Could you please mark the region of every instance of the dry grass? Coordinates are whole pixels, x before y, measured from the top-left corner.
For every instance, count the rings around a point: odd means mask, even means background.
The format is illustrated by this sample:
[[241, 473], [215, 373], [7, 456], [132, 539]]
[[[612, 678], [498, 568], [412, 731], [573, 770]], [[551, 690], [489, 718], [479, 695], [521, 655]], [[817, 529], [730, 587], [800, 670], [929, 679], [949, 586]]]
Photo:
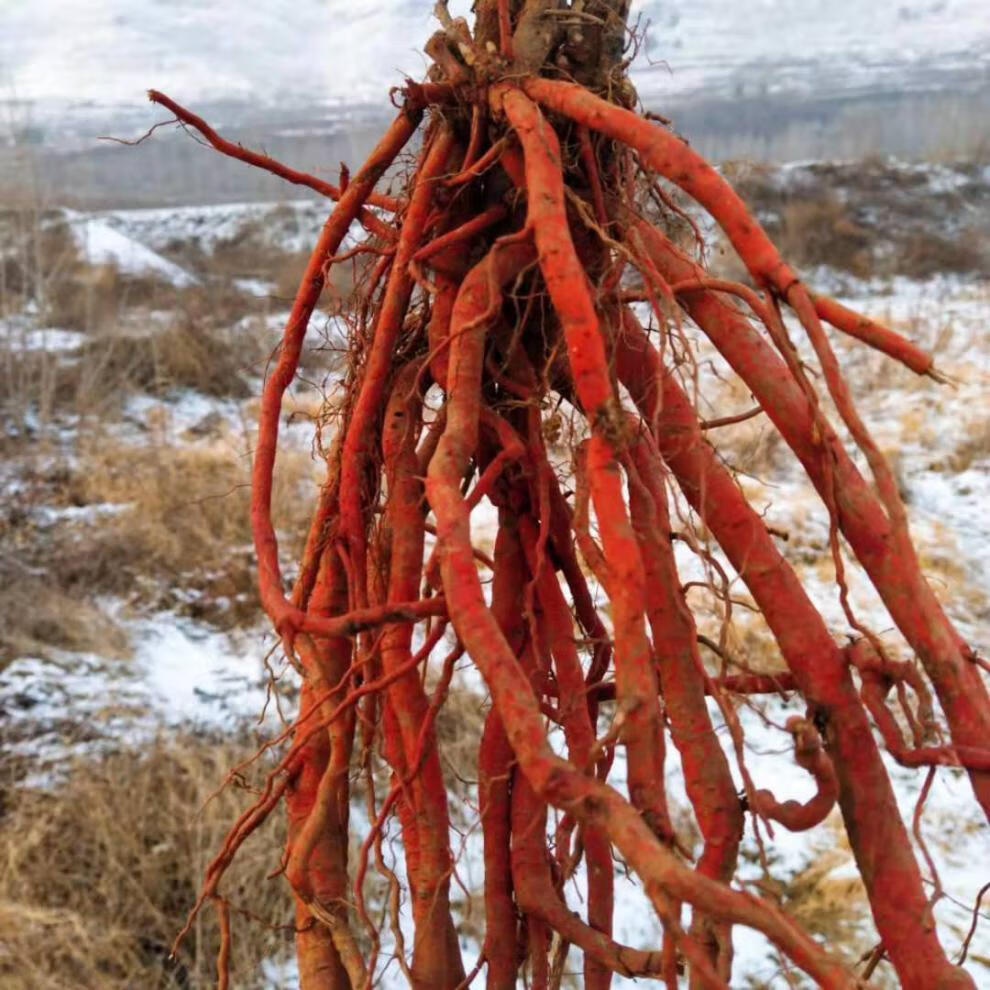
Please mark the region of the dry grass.
[[33, 300], [40, 310], [45, 311], [52, 292], [64, 281], [71, 280], [81, 264], [79, 253], [69, 227], [59, 211], [26, 208], [0, 210], [0, 236], [4, 248], [0, 252], [0, 300], [7, 311], [17, 311], [29, 300]]
[[35, 574], [24, 575], [21, 569], [7, 561], [0, 561], [0, 655], [0, 670], [19, 656], [46, 656], [50, 648], [96, 654], [108, 657], [120, 657], [128, 653], [128, 639], [116, 622], [95, 603], [81, 598], [57, 587], [52, 587]]
[[951, 237], [944, 236], [934, 232], [917, 232], [907, 235], [898, 246], [898, 255], [895, 263], [897, 272], [911, 278], [924, 279], [943, 273], [962, 274], [977, 274], [986, 271], [990, 255], [990, 240], [983, 230], [968, 228]]
[[[249, 514], [249, 457], [245, 442], [223, 431], [215, 439], [196, 445], [151, 444], [146, 446], [100, 443], [84, 449], [80, 469], [72, 481], [73, 493], [83, 504], [114, 503], [125, 508], [82, 535], [83, 540], [62, 557], [78, 586], [132, 597], [225, 625], [251, 621], [256, 616], [255, 581]], [[284, 450], [277, 461], [273, 511], [278, 525], [286, 531], [285, 554], [292, 559], [308, 527], [310, 506], [316, 483], [316, 466], [307, 454]]]
[[871, 244], [874, 240], [873, 233], [857, 223], [843, 204], [831, 190], [823, 189], [818, 198], [796, 199], [787, 202], [782, 206], [778, 242], [783, 256], [793, 260], [803, 268], [826, 265], [859, 277], [869, 277], [873, 268]]
[[[59, 770], [58, 781], [43, 788], [13, 788], [0, 795], [0, 983], [7, 990], [35, 988], [98, 990], [204, 988], [211, 986], [217, 942], [215, 922], [208, 909], [189, 937], [174, 968], [166, 963], [166, 950], [194, 900], [205, 865], [219, 847], [227, 828], [252, 798], [235, 787], [203, 807], [226, 771], [254, 751], [255, 741], [225, 732], [222, 736], [187, 733], [162, 738], [144, 748], [81, 760]], [[265, 826], [240, 851], [221, 888], [235, 910], [232, 985], [241, 988], [264, 987], [263, 964], [291, 954], [291, 909], [283, 879], [269, 876], [277, 868], [284, 841], [284, 813], [278, 808]], [[451, 779], [452, 819], [460, 831], [471, 827], [476, 816], [473, 788], [476, 747], [484, 714], [484, 700], [466, 689], [453, 688], [437, 723], [443, 746], [453, 738], [453, 758], [445, 768]], [[480, 888], [465, 896], [457, 885], [452, 892], [460, 934], [480, 941], [484, 925]], [[365, 897], [373, 918], [383, 918], [387, 885], [372, 865], [365, 882]], [[352, 802], [355, 812], [364, 805], [367, 789], [358, 775], [360, 752], [355, 753]], [[376, 757], [378, 800], [389, 788], [388, 768]], [[253, 786], [267, 768], [264, 759], [247, 774]], [[354, 834], [350, 851], [353, 870], [361, 835]], [[354, 932], [363, 946], [367, 940], [363, 927], [353, 918]], [[388, 839], [384, 855], [391, 862], [391, 843]], [[404, 886], [404, 870], [396, 866]]]
[[[169, 608], [228, 627], [257, 619], [247, 492], [252, 434], [223, 420], [210, 427], [208, 440], [179, 437], [162, 422], [145, 422], [146, 434], [131, 444], [118, 424], [127, 399], [137, 395], [169, 396], [178, 389], [221, 398], [248, 398], [270, 357], [273, 335], [263, 319], [244, 319], [244, 314], [265, 315], [269, 304], [245, 295], [228, 279], [206, 273], [203, 284], [180, 290], [154, 279], [133, 279], [105, 266], [91, 266], [80, 260], [69, 228], [57, 216], [25, 212], [0, 214], [0, 227], [11, 239], [0, 255], [0, 315], [19, 312], [30, 299], [38, 311], [37, 324], [79, 329], [84, 336], [72, 351], [25, 350], [18, 337], [0, 344], [0, 451], [19, 487], [0, 509], [0, 663], [23, 654], [46, 656], [49, 647], [114, 655], [127, 652], [126, 638], [95, 601], [106, 594], [133, 604]], [[288, 533], [287, 551], [306, 529], [312, 466], [307, 455], [280, 456], [275, 514]], [[109, 502], [119, 511], [51, 523], [46, 509], [81, 508]], [[245, 266], [258, 245], [248, 241], [236, 262]], [[235, 263], [222, 253], [216, 265]]]
[[0, 670], [18, 656], [49, 657], [49, 648], [97, 653], [111, 658], [127, 654], [127, 638], [92, 595], [73, 587], [58, 562], [58, 541], [38, 510], [69, 477], [65, 472], [50, 472], [47, 477], [42, 474], [26, 474], [22, 488], [11, 490], [0, 506]]
[[4, 239], [4, 250], [0, 251], [0, 296], [7, 311], [18, 312], [30, 301], [45, 324], [67, 329], [89, 332], [113, 327], [127, 310], [140, 306], [151, 308], [169, 305], [177, 292], [171, 283], [153, 274], [139, 276], [123, 274], [111, 265], [89, 263], [80, 252], [70, 225], [60, 211], [7, 210], [0, 212], [0, 234]]
[[[226, 629], [257, 622], [254, 562], [249, 521], [249, 437], [235, 437], [222, 426], [216, 435], [200, 443], [180, 444], [170, 440], [137, 445], [97, 436], [84, 442], [72, 467], [51, 470], [0, 514], [0, 664], [22, 654], [46, 656], [48, 646], [116, 656], [127, 651], [127, 638], [98, 604], [102, 595], [122, 600], [134, 608], [168, 608]], [[294, 556], [306, 531], [316, 479], [316, 465], [306, 453], [285, 451], [278, 458], [274, 499], [275, 520], [286, 533], [285, 555]], [[62, 508], [99, 506], [105, 510], [49, 524], [37, 511], [39, 506]]]
[[[876, 262], [877, 231], [859, 222], [853, 212], [828, 185], [820, 185], [811, 190], [782, 190], [776, 187], [774, 172], [752, 166], [737, 171], [742, 198], [754, 209], [784, 257], [802, 270], [821, 265], [862, 278], [868, 277], [874, 273]], [[736, 277], [744, 273], [734, 256], [726, 262], [729, 272]]]
[[946, 466], [951, 473], [961, 473], [969, 469], [976, 463], [986, 461], [990, 456], [990, 419], [982, 418], [973, 423], [970, 430], [950, 454]]
[[[180, 288], [155, 273], [137, 276], [120, 272], [112, 265], [91, 265], [80, 253], [72, 229], [60, 211], [0, 209], [0, 318], [12, 315], [32, 326], [60, 328], [86, 335], [74, 352], [25, 351], [14, 338], [0, 343], [0, 410], [5, 428], [0, 433], [9, 451], [12, 437], [23, 439], [31, 432], [24, 427], [32, 415], [44, 422], [60, 415], [116, 416], [122, 399], [138, 391], [161, 394], [180, 387], [215, 396], [246, 397], [263, 370], [274, 341], [262, 318], [269, 314], [272, 302], [254, 296], [236, 283], [239, 275], [284, 284], [291, 299], [306, 260], [294, 253], [268, 246], [248, 229], [229, 244], [221, 244], [214, 256], [189, 247], [171, 252], [190, 265], [200, 283]], [[327, 293], [338, 298], [351, 276], [341, 273], [341, 284]]]
[[[197, 272], [211, 285], [229, 284], [233, 279], [252, 279], [268, 283], [273, 287], [273, 295], [287, 304], [294, 298], [309, 259], [310, 250], [289, 250], [281, 244], [299, 239], [304, 227], [298, 213], [289, 206], [276, 206], [263, 217], [245, 220], [234, 234], [217, 242], [211, 251], [205, 251], [198, 244], [187, 241], [177, 241], [167, 246], [162, 253], [188, 270]], [[354, 272], [348, 264], [331, 269], [330, 283], [324, 293], [323, 301], [328, 303], [348, 295], [354, 286]]]
[[987, 190], [978, 165], [953, 162], [949, 167], [953, 182], [940, 185], [936, 177], [920, 168], [881, 158], [853, 162], [820, 162], [800, 167], [789, 176], [767, 167], [745, 163], [730, 163], [724, 170], [744, 199], [755, 211], [787, 260], [804, 269], [825, 264], [837, 272], [862, 277], [901, 275], [920, 279], [943, 273], [984, 274], [990, 273], [990, 241], [986, 234]]
[[264, 356], [262, 340], [200, 322], [189, 312], [178, 312], [169, 325], [158, 331], [140, 336], [114, 336], [89, 340], [79, 356], [81, 374], [90, 376], [81, 390], [89, 394], [94, 393], [93, 371], [97, 370], [105, 390], [107, 374], [131, 390], [162, 394], [176, 388], [186, 388], [211, 396], [246, 397], [250, 392], [246, 379], [248, 374]]
[[249, 398], [270, 357], [273, 336], [261, 319], [234, 319], [219, 300], [217, 310], [209, 312], [209, 301], [198, 291], [179, 300], [184, 304], [167, 313], [140, 309], [127, 311], [126, 319], [87, 331], [73, 351], [26, 350], [18, 339], [0, 340], [0, 452], [7, 456], [23, 455], [58, 424], [100, 429], [119, 418], [125, 400], [139, 393], [165, 397], [179, 390], [188, 390], [216, 398]]
[[[48, 790], [17, 790], [6, 795], [6, 810], [0, 821], [0, 984], [7, 990], [115, 990], [210, 987], [217, 945], [216, 927], [208, 915], [190, 934], [175, 965], [167, 963], [168, 948], [196, 895], [204, 867], [243, 804], [243, 796], [232, 791], [203, 806], [228, 767], [244, 757], [254, 744], [187, 735], [159, 741], [140, 751], [120, 753], [72, 765], [64, 783]], [[267, 878], [283, 847], [282, 818], [279, 814], [243, 848], [223, 887], [233, 906], [280, 927], [291, 923], [291, 908], [283, 880]], [[236, 913], [232, 962], [234, 986], [246, 988], [261, 986], [261, 962], [291, 952], [291, 930], [274, 930]]]
[[180, 311], [149, 331], [147, 324], [138, 331], [89, 334], [74, 352], [63, 354], [40, 351], [19, 351], [8, 346], [0, 349], [0, 381], [4, 395], [0, 403], [5, 419], [12, 423], [22, 422], [29, 413], [48, 419], [60, 415], [107, 418], [117, 415], [124, 399], [139, 392], [163, 396], [177, 389], [188, 389], [213, 397], [246, 398], [251, 392], [250, 378], [259, 374], [268, 355], [268, 343], [262, 325], [246, 322], [234, 330], [197, 319]]

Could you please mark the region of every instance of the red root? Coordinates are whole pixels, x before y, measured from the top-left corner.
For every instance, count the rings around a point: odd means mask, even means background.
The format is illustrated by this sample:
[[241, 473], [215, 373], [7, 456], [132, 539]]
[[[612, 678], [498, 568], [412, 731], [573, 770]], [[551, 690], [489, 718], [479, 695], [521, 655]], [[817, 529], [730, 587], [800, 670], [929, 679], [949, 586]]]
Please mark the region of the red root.
[[[732, 926], [754, 927], [819, 987], [851, 988], [859, 984], [842, 960], [769, 900], [735, 887], [745, 810], [795, 831], [818, 826], [837, 804], [887, 957], [908, 990], [965, 990], [973, 981], [945, 957], [877, 739], [906, 767], [964, 766], [980, 803], [990, 813], [990, 707], [983, 668], [948, 620], [922, 574], [892, 473], [858, 414], [821, 321], [932, 377], [932, 358], [898, 334], [806, 290], [726, 180], [678, 136], [638, 115], [614, 45], [629, 4], [609, 2], [563, 8], [546, 0], [477, 0], [474, 33], [439, 4], [429, 81], [395, 91], [404, 106], [363, 167], [335, 186], [226, 141], [191, 112], [158, 93], [151, 95], [220, 151], [337, 200], [308, 264], [262, 396], [250, 500], [262, 605], [303, 679], [298, 718], [258, 752], [286, 746], [210, 865], [188, 924], [208, 899], [221, 909], [220, 984], [229, 981], [230, 916], [219, 886], [235, 853], [284, 799], [290, 821], [284, 873], [295, 894], [301, 990], [357, 990], [373, 983], [387, 948], [413, 987], [466, 988], [484, 964], [489, 990], [559, 986], [570, 947], [583, 955], [584, 986], [606, 990], [616, 972], [695, 988], [733, 985]], [[292, 593], [286, 594], [271, 508], [282, 399], [296, 376], [304, 337], [332, 266], [349, 256], [359, 276], [335, 438]], [[827, 510], [839, 593], [857, 641], [842, 650], [794, 570], [712, 443], [734, 424], [764, 413], [809, 476]], [[437, 721], [460, 663], [474, 665], [491, 701], [477, 747], [477, 818], [483, 842], [484, 937], [477, 966], [465, 975], [451, 881], [457, 877], [451, 822], [472, 814], [472, 797], [453, 796]], [[797, 764], [815, 781], [815, 795], [802, 803], [753, 786], [743, 758], [748, 721], [735, 700], [766, 693], [803, 708], [787, 719]], [[723, 228], [754, 284], [717, 279], [644, 219], [643, 196], [664, 215], [681, 213], [660, 184], [675, 183]], [[844, 537], [919, 662], [889, 657], [849, 608], [840, 538]], [[756, 408], [699, 418], [700, 388], [688, 320], [703, 331], [753, 397]], [[612, 936], [616, 862], [640, 883], [663, 933], [651, 947], [625, 946]], [[834, 406], [868, 461], [877, 490], [858, 472], [789, 339], [781, 307], [790, 306], [812, 343]], [[783, 666], [776, 674], [738, 665], [728, 648], [733, 606], [758, 611], [774, 636]], [[668, 809], [668, 786], [684, 793], [703, 841], [694, 863]], [[349, 862], [351, 783], [362, 776], [369, 822], [355, 863]], [[741, 801], [707, 701], [712, 697], [729, 731], [746, 790]], [[674, 540], [698, 555], [709, 579], [682, 581]], [[708, 638], [698, 585], [719, 611], [721, 639]], [[579, 916], [568, 904], [569, 883], [583, 868], [588, 896]], [[392, 870], [387, 827], [396, 817], [406, 875]], [[477, 537], [485, 505], [498, 515], [494, 552]], [[648, 301], [657, 346], [625, 302]], [[665, 774], [668, 741], [679, 752], [682, 779]], [[371, 232], [365, 242], [339, 250], [356, 222]], [[449, 626], [459, 644], [430, 672]], [[934, 698], [939, 702], [951, 739], [938, 746]], [[907, 736], [886, 702], [892, 688], [903, 709]], [[416, 156], [399, 155], [428, 117]], [[392, 928], [391, 942], [378, 934], [378, 906]], [[400, 194], [379, 188], [390, 171]], [[399, 909], [407, 890], [412, 930]], [[381, 904], [364, 903], [376, 881]]]
[[838, 783], [832, 762], [823, 750], [820, 736], [811, 721], [796, 716], [788, 718], [787, 729], [794, 736], [796, 762], [813, 776], [817, 785], [817, 791], [814, 797], [803, 803], [792, 800], [779, 802], [769, 790], [758, 790], [755, 795], [755, 810], [761, 815], [779, 822], [792, 831], [804, 831], [821, 823], [834, 806], [838, 795]]

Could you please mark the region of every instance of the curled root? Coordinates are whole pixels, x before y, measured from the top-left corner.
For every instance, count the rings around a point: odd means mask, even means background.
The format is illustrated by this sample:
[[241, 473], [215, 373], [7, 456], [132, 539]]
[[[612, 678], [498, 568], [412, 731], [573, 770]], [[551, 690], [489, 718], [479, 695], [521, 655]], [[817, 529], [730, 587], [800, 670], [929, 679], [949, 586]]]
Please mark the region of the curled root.
[[787, 730], [794, 736], [795, 759], [798, 764], [815, 778], [817, 789], [816, 794], [809, 801], [802, 803], [792, 800], [778, 802], [770, 790], [759, 790], [754, 796], [755, 809], [759, 814], [779, 822], [792, 831], [804, 831], [821, 823], [834, 806], [838, 795], [838, 783], [833, 765], [824, 750], [817, 730], [811, 722], [798, 716], [791, 716], [787, 722]]

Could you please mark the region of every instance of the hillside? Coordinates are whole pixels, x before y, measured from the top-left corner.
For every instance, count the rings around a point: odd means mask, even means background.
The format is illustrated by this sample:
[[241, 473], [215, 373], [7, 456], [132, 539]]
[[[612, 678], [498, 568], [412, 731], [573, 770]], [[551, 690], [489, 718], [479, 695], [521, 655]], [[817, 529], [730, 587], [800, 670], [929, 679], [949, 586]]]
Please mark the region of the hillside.
[[[8, 97], [92, 109], [138, 102], [150, 82], [188, 101], [257, 100], [264, 104], [384, 105], [386, 91], [406, 74], [417, 77], [425, 66], [419, 48], [434, 27], [429, 4], [418, 0], [302, 0], [267, 0], [260, 4], [103, 0], [69, 6], [57, 0], [9, 0], [0, 16], [0, 83]], [[864, 5], [851, 0], [815, 5], [798, 0], [762, 0], [744, 5], [725, 0], [699, 0], [690, 4], [642, 0], [633, 7], [651, 27], [633, 77], [647, 102], [697, 94], [725, 94], [743, 88], [816, 94], [950, 84], [957, 74], [983, 74], [990, 65], [990, 26], [982, 0], [908, 0]], [[469, 0], [453, 0], [449, 7], [456, 16], [470, 8]]]

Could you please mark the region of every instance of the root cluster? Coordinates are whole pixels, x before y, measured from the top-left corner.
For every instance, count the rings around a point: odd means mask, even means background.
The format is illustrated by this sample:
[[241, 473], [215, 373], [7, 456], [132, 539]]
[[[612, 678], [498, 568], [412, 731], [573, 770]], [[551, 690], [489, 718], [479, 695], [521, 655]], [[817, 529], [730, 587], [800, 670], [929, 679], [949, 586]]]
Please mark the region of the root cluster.
[[[770, 901], [733, 886], [745, 821], [808, 830], [838, 805], [886, 954], [906, 988], [971, 988], [969, 975], [947, 962], [881, 751], [909, 767], [964, 766], [981, 807], [990, 812], [990, 704], [979, 661], [948, 620], [921, 573], [894, 476], [857, 413], [825, 328], [826, 324], [935, 379], [932, 357], [906, 339], [808, 290], [722, 176], [666, 126], [638, 113], [625, 70], [627, 3], [478, 0], [473, 28], [437, 6], [442, 28], [429, 42], [430, 78], [395, 91], [398, 115], [364, 165], [334, 186], [228, 142], [167, 96], [150, 94], [221, 151], [315, 189], [336, 201], [306, 269], [263, 397], [253, 474], [252, 513], [263, 607], [302, 674], [301, 703], [286, 753], [209, 868], [199, 904], [217, 902], [226, 942], [230, 925], [220, 881], [238, 846], [283, 802], [291, 828], [282, 869], [297, 898], [299, 967], [304, 990], [370, 987], [379, 968], [379, 937], [361, 897], [369, 862], [390, 875], [398, 962], [414, 987], [467, 987], [450, 897], [453, 866], [449, 805], [434, 728], [456, 664], [464, 657], [481, 675], [492, 700], [476, 760], [484, 857], [484, 970], [489, 988], [558, 986], [569, 946], [583, 954], [584, 986], [600, 990], [617, 974], [661, 979], [669, 987], [726, 987], [731, 979], [733, 925], [754, 927], [821, 987], [853, 987], [862, 978]], [[717, 429], [744, 416], [700, 420], [690, 325], [704, 334], [750, 393], [804, 468], [828, 512], [833, 559], [853, 641], [840, 646], [716, 447]], [[281, 405], [330, 266], [351, 261], [361, 273], [340, 419], [296, 583], [286, 591], [270, 509]], [[728, 610], [728, 569], [738, 576], [773, 634], [787, 673], [773, 678], [749, 672], [699, 631], [680, 574], [675, 540], [696, 552]], [[745, 768], [739, 698], [783, 689], [800, 694], [807, 712], [788, 721], [796, 760], [817, 787], [806, 803], [754, 787]], [[717, 279], [670, 233], [685, 216], [670, 194], [677, 186], [718, 224], [750, 273], [749, 285]], [[660, 945], [631, 948], [612, 939], [615, 859], [637, 877], [663, 928]], [[914, 655], [896, 659], [850, 609], [844, 574], [851, 565], [866, 573]], [[392, 775], [387, 794], [368, 793], [370, 822], [355, 862], [348, 859], [351, 771], [379, 749]], [[665, 748], [676, 746], [703, 849], [692, 860], [674, 827], [665, 790]], [[381, 853], [381, 827], [394, 814], [399, 822], [406, 877], [392, 875]], [[824, 413], [817, 382], [870, 467], [865, 478]], [[808, 338], [821, 372], [813, 381], [784, 322], [787, 310]], [[583, 869], [588, 895], [580, 915], [568, 908], [562, 887]], [[498, 513], [493, 554], [471, 536], [483, 511]], [[744, 792], [716, 735], [716, 711], [731, 733]], [[408, 890], [413, 942], [402, 942], [398, 887]], [[456, 643], [428, 684], [424, 671], [450, 636]], [[691, 526], [670, 517], [675, 498], [690, 507]], [[568, 456], [559, 458], [560, 422], [567, 422]], [[900, 721], [888, 706], [892, 689], [904, 710]], [[366, 235], [343, 250], [358, 224]]]

